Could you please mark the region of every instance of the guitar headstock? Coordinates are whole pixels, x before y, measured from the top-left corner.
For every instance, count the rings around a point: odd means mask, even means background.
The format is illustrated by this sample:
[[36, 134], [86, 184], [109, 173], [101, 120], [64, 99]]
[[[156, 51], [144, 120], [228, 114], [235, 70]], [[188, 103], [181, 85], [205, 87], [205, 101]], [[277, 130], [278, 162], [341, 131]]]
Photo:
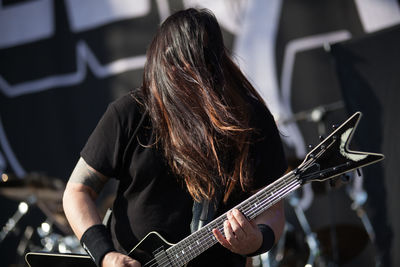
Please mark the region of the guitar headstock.
[[356, 112], [347, 120], [335, 130], [319, 144], [307, 154], [303, 162], [299, 165], [295, 171], [295, 173], [299, 174], [299, 178], [302, 183], [307, 183], [313, 181], [323, 181], [358, 168], [372, 164], [384, 159], [384, 155], [382, 154], [357, 151], [352, 151], [349, 149], [349, 145], [361, 117], [361, 112]]

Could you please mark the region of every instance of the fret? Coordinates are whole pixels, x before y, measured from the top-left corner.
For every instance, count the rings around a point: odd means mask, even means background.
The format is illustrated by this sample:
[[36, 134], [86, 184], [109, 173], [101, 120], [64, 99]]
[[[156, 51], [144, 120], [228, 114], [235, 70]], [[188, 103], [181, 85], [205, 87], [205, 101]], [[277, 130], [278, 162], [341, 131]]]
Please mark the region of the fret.
[[[227, 213], [225, 213], [220, 216], [194, 233], [193, 233], [175, 245], [167, 249], [167, 253], [174, 262], [173, 266], [181, 266], [193, 259], [218, 242], [212, 232], [213, 229], [217, 229], [223, 233], [223, 223], [227, 218]], [[265, 188], [261, 190], [242, 203], [238, 204], [235, 208], [240, 210], [249, 220], [253, 219], [287, 195], [299, 187], [300, 187], [300, 183], [292, 172], [290, 172]]]

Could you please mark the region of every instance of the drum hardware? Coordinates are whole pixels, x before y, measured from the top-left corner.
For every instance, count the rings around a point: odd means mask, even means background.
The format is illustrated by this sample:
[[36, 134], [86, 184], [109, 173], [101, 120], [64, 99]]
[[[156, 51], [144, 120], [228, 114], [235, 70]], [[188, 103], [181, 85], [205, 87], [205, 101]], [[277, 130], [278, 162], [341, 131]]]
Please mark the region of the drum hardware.
[[0, 195], [20, 202], [17, 210], [0, 232], [0, 244], [10, 232], [15, 231], [19, 221], [29, 210], [34, 204], [45, 215], [46, 219], [39, 227], [33, 228], [31, 225], [26, 227], [17, 247], [17, 254], [22, 262], [27, 251], [42, 251], [58, 253], [67, 253], [86, 254], [79, 241], [73, 234], [63, 211], [62, 202], [62, 196], [64, 191], [65, 185], [60, 179], [46, 176], [36, 172], [27, 174], [24, 178], [20, 178], [12, 174], [2, 174], [0, 182]]
[[[295, 192], [289, 197], [289, 203], [295, 213], [297, 219], [304, 234], [304, 240], [309, 252], [308, 257], [305, 261], [304, 266], [309, 267], [315, 266], [322, 267], [328, 266], [325, 262], [325, 260], [322, 255], [319, 241], [317, 237], [317, 234], [312, 231], [307, 219], [301, 206], [299, 205], [300, 201]], [[294, 227], [288, 222], [285, 223], [285, 228], [281, 237], [277, 244], [274, 246], [273, 250], [263, 254], [259, 257], [253, 258], [253, 266], [271, 267], [286, 266], [283, 262], [285, 256], [286, 236], [288, 232], [294, 232]]]
[[[85, 253], [78, 240], [72, 233], [72, 231], [65, 217], [62, 206], [62, 197], [65, 186], [60, 179], [48, 177], [38, 173], [32, 173], [28, 174], [23, 178], [19, 178], [12, 174], [8, 174], [2, 173], [0, 183], [0, 194], [12, 200], [20, 201], [17, 209], [13, 216], [9, 218], [7, 222], [0, 232], [0, 244], [10, 232], [16, 231], [18, 223], [23, 216], [28, 213], [29, 209], [34, 205], [39, 208], [47, 218], [40, 226], [35, 229], [30, 226], [26, 227], [17, 247], [17, 253], [22, 259], [26, 252], [31, 249], [51, 252], [70, 253], [78, 253], [83, 254]], [[35, 234], [39, 239], [36, 243], [31, 241]], [[61, 231], [62, 234], [55, 233]], [[55, 231], [54, 227], [58, 228]]]
[[24, 233], [18, 245], [17, 250], [17, 254], [21, 257], [23, 257], [27, 251], [28, 249], [29, 244], [34, 233], [34, 231], [33, 227], [29, 226], [28, 225], [25, 229]]
[[80, 244], [80, 243], [76, 236], [74, 235], [71, 235], [63, 237], [59, 240], [58, 247], [58, 252], [63, 253], [70, 253], [81, 254], [85, 254], [87, 253]]
[[15, 231], [16, 229], [17, 224], [23, 216], [27, 213], [29, 209], [29, 205], [35, 202], [35, 198], [31, 198], [26, 202], [24, 201], [20, 202], [16, 211], [8, 220], [0, 232], [0, 243], [3, 242], [7, 235], [11, 232]]
[[[344, 102], [340, 100], [341, 101], [339, 101], [324, 105], [321, 105], [305, 111], [301, 111], [292, 115], [290, 118], [287, 118], [282, 120], [278, 120], [277, 124], [287, 124], [300, 121], [306, 121], [317, 122], [322, 121], [325, 115], [329, 112], [339, 110], [344, 108]], [[325, 133], [326, 131], [324, 126], [318, 129], [320, 133]]]
[[41, 224], [41, 226], [36, 229], [36, 230], [38, 234], [41, 239], [41, 243], [43, 247], [42, 251], [53, 252], [57, 252], [58, 250], [58, 245], [60, 238], [61, 240], [61, 235], [54, 233], [52, 225], [52, 222], [50, 222], [46, 220], [46, 221]]
[[24, 178], [19, 178], [12, 174], [2, 174], [2, 178], [0, 184], [0, 194], [10, 199], [20, 201], [26, 201], [33, 196], [39, 201], [49, 201], [51, 202], [56, 201], [61, 202], [62, 197], [65, 186], [63, 182], [59, 179], [51, 177], [48, 177], [38, 173], [28, 173]]
[[65, 185], [60, 179], [43, 175], [39, 173], [34, 172], [28, 174], [23, 178], [19, 178], [12, 174], [2, 174], [2, 179], [0, 185], [0, 194], [10, 199], [20, 201], [31, 205], [35, 204], [63, 233], [67, 235], [73, 233], [65, 217], [62, 206], [62, 198]]
[[347, 187], [346, 191], [349, 196], [353, 201], [351, 208], [355, 211], [357, 215], [360, 219], [364, 227], [368, 234], [369, 238], [371, 242], [375, 242], [375, 232], [365, 210], [363, 207], [367, 200], [368, 196], [367, 192], [362, 188], [362, 184], [363, 178], [361, 170], [357, 169], [357, 172], [354, 173], [354, 182], [352, 187]]
[[[351, 205], [352, 210], [354, 210], [356, 214], [360, 219], [363, 225], [364, 229], [365, 229], [372, 244], [375, 244], [375, 232], [373, 228], [372, 224], [363, 206], [366, 203], [368, 196], [367, 192], [363, 189], [362, 185], [363, 181], [363, 176], [361, 170], [357, 169], [357, 172], [354, 172], [354, 182], [352, 187], [346, 187], [347, 191], [346, 191], [349, 196], [353, 201]], [[375, 260], [376, 266], [381, 266], [381, 261], [379, 255], [375, 255]], [[377, 250], [376, 246], [374, 249]]]
[[305, 267], [312, 267], [315, 263], [319, 264], [317, 266], [321, 267], [325, 266], [324, 262], [321, 255], [320, 245], [316, 235], [311, 229], [310, 225], [304, 213], [304, 210], [300, 207], [299, 203], [300, 201], [296, 194], [292, 194], [289, 199], [289, 203], [292, 207], [294, 211], [302, 229], [305, 235], [305, 241], [308, 246], [309, 250], [309, 256], [306, 262]]
[[260, 255], [257, 257], [253, 257], [253, 267], [261, 267], [259, 266], [268, 267], [274, 267], [279, 266], [280, 262], [283, 260], [285, 253], [286, 234], [290, 231], [293, 231], [293, 226], [289, 223], [286, 222], [284, 228], [282, 235], [278, 242], [271, 251], [265, 253]]
[[[351, 190], [350, 186], [345, 187], [348, 192], [348, 196], [353, 200], [350, 211], [355, 211], [355, 219], [359, 217], [363, 226], [358, 228], [348, 224], [337, 224], [334, 203], [331, 194], [338, 189], [349, 182], [352, 176], [347, 175], [338, 177], [332, 184], [326, 183], [321, 190], [326, 199], [326, 204], [330, 214], [325, 222], [327, 227], [323, 228], [311, 228], [306, 216], [304, 212], [309, 208], [298, 205], [303, 199], [307, 197], [307, 192], [303, 192], [302, 200], [295, 196], [289, 198], [289, 203], [293, 210], [303, 232], [305, 237], [306, 244], [310, 251], [307, 261], [306, 266], [330, 266], [337, 266], [349, 258], [343, 258], [344, 252], [338, 246], [343, 244], [343, 237], [348, 237], [349, 234], [343, 235], [344, 232], [351, 233], [351, 229], [353, 229], [354, 236], [363, 242], [366, 235], [362, 233], [364, 227], [370, 240], [374, 241], [374, 232], [366, 213], [362, 206], [367, 198], [365, 191], [361, 190]], [[294, 114], [291, 118], [277, 121], [278, 124], [287, 124], [302, 121], [307, 121], [316, 123], [317, 128], [320, 139], [326, 134], [325, 120], [327, 113], [344, 108], [343, 100], [326, 105], [321, 105], [309, 110], [304, 111]], [[275, 265], [271, 265], [273, 255], [268, 255], [268, 266], [281, 266], [277, 261]], [[358, 250], [355, 249], [350, 257], [355, 257], [354, 253]], [[315, 190], [313, 183], [311, 191]], [[357, 170], [358, 175], [360, 176], [360, 170]], [[336, 125], [331, 126], [334, 130]], [[309, 149], [314, 148], [309, 145]], [[328, 255], [327, 250], [330, 254], [331, 256]]]
[[40, 227], [38, 227], [36, 231], [41, 239], [41, 244], [43, 247], [40, 251], [59, 253], [78, 253], [83, 254], [85, 253], [83, 249], [80, 244], [79, 240], [73, 235], [68, 236], [64, 236], [55, 232], [53, 229], [53, 222], [47, 220], [42, 223]]
[[279, 240], [276, 246], [276, 250], [275, 257], [269, 257], [272, 258], [274, 262], [278, 263], [278, 262], [282, 261], [283, 257], [284, 257], [285, 241], [286, 235], [288, 231], [293, 231], [293, 226], [292, 226], [289, 224], [285, 224], [285, 226], [283, 234], [282, 239]]

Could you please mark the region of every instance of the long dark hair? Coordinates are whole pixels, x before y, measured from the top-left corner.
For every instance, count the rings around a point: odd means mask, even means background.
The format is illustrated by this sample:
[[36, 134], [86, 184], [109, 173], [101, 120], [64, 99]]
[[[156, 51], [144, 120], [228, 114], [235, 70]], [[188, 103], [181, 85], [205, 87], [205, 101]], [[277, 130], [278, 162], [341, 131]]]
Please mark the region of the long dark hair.
[[206, 9], [199, 10], [191, 8], [176, 13], [167, 18], [157, 32], [148, 49], [142, 88], [142, 96], [157, 135], [157, 143], [161, 143], [165, 156], [174, 173], [184, 181], [189, 192], [195, 200], [212, 198], [218, 190], [223, 194], [225, 202], [239, 183], [243, 191], [247, 191], [251, 184], [251, 167], [249, 163], [249, 143], [252, 130], [249, 125], [249, 109], [248, 98], [252, 97], [263, 101], [256, 91], [229, 57], [224, 45], [220, 27], [214, 15]]

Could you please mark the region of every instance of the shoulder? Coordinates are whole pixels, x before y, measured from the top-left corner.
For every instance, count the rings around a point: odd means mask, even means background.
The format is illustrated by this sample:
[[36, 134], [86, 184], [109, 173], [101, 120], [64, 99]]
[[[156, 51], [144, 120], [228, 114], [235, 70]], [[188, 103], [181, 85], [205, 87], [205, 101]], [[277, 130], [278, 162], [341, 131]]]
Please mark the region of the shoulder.
[[134, 113], [141, 113], [141, 112], [143, 108], [138, 97], [137, 96], [136, 90], [135, 90], [124, 94], [124, 95], [120, 96], [114, 100], [109, 104], [109, 107], [113, 109], [117, 112], [119, 113], [128, 115]]
[[125, 126], [132, 126], [137, 124], [145, 113], [144, 106], [141, 102], [139, 96], [138, 98], [137, 90], [133, 90], [119, 97], [110, 103], [108, 109], [116, 116], [119, 121], [119, 123]]

